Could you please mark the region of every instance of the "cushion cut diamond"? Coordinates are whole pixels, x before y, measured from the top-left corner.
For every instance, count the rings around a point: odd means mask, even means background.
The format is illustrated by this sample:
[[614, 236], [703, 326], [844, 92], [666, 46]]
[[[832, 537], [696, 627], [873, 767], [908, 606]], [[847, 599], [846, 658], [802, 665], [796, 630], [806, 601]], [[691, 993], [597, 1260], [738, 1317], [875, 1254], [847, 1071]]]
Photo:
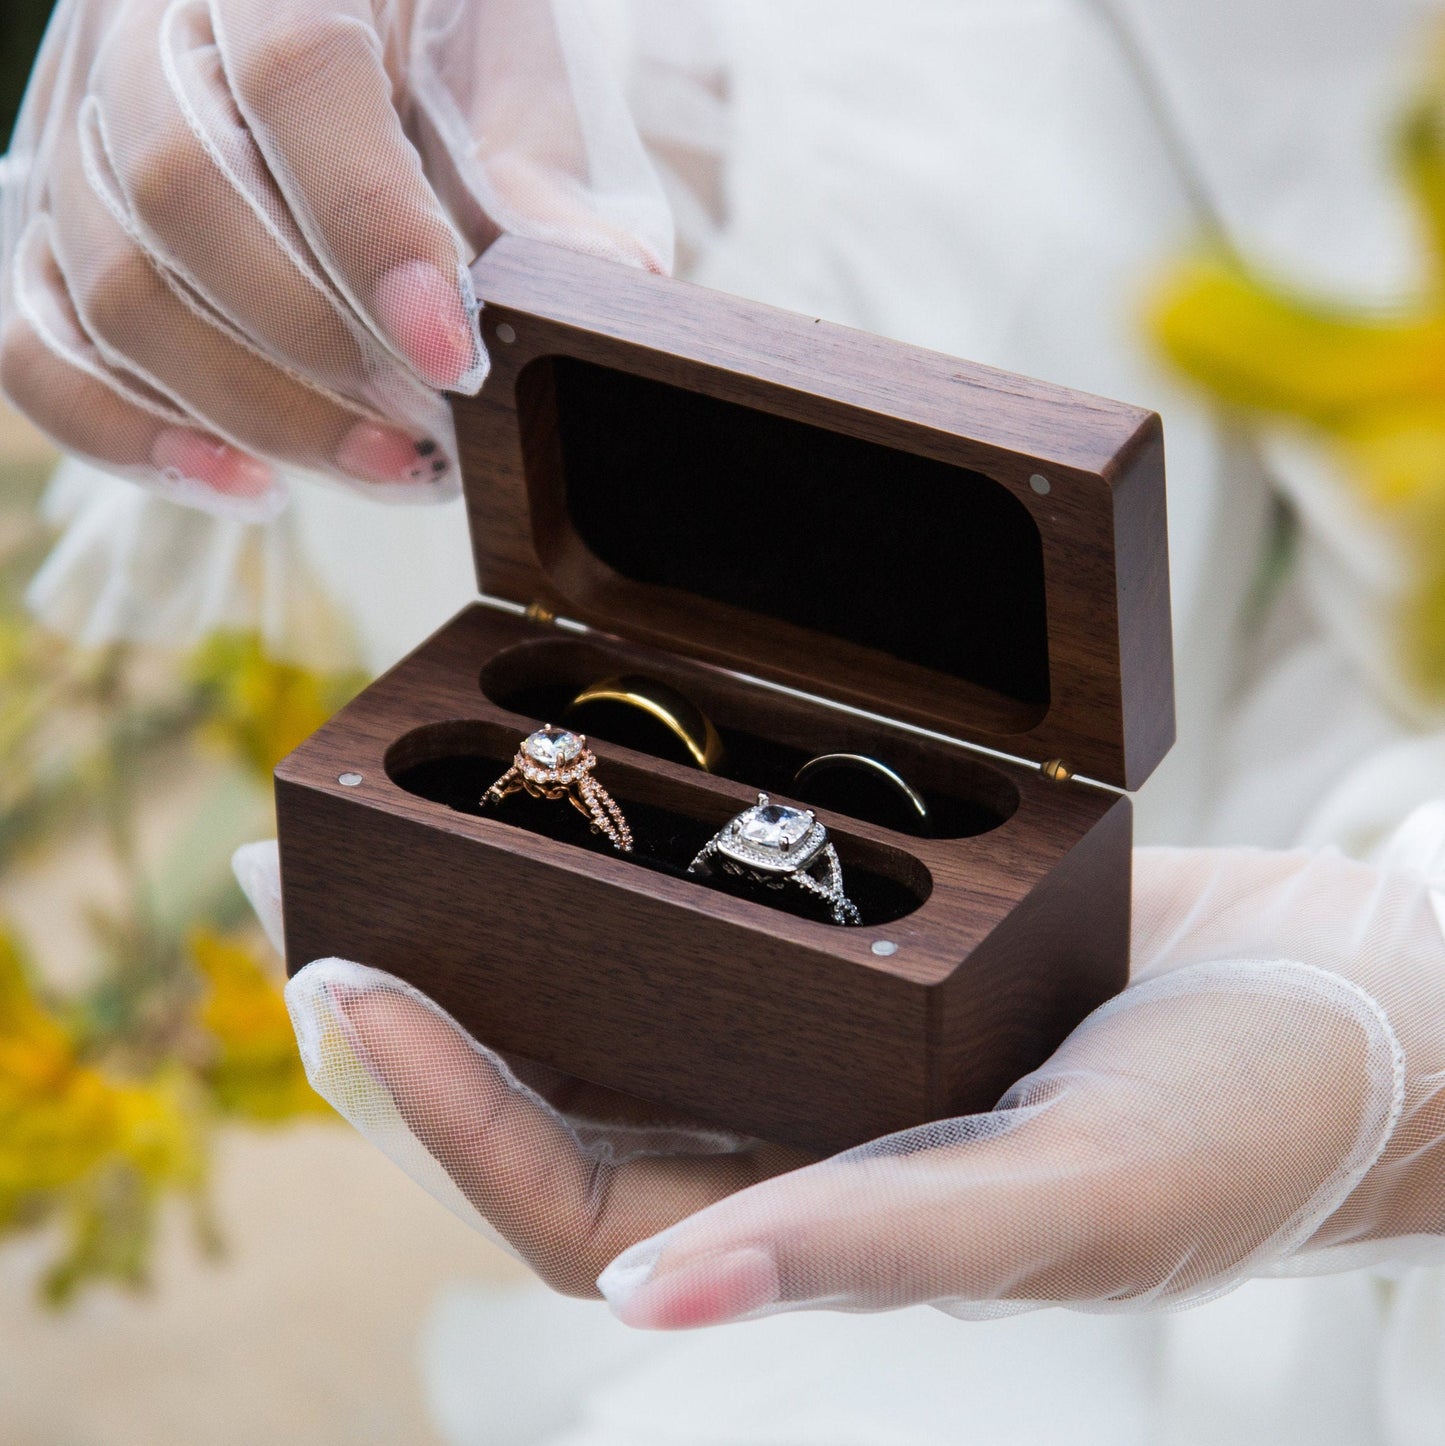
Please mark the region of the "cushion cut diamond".
[[708, 844], [695, 864], [714, 854], [720, 855], [731, 872], [753, 872], [771, 876], [796, 874], [808, 871], [817, 859], [830, 850], [827, 831], [811, 812], [772, 802], [766, 794], [760, 794], [757, 805], [736, 816]]
[[582, 751], [582, 740], [578, 735], [570, 731], [549, 726], [533, 732], [524, 742], [524, 750], [533, 761], [546, 768], [557, 768], [576, 759]]
[[807, 836], [813, 825], [813, 819], [805, 812], [779, 804], [769, 804], [752, 810], [740, 819], [739, 836], [754, 845], [772, 850], [787, 851]]

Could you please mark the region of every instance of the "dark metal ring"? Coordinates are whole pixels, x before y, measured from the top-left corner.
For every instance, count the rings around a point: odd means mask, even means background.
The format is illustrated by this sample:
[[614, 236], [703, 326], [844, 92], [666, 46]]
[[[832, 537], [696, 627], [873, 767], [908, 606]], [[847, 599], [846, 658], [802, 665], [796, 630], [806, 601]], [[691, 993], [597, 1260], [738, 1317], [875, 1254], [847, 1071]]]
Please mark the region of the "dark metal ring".
[[808, 760], [798, 768], [793, 778], [791, 792], [798, 799], [859, 817], [868, 816], [842, 802], [831, 791], [827, 797], [818, 796], [817, 784], [824, 777], [834, 774], [851, 774], [881, 788], [898, 809], [899, 830], [925, 837], [932, 836], [933, 822], [926, 801], [895, 769], [877, 759], [862, 754], [840, 752], [819, 755]]

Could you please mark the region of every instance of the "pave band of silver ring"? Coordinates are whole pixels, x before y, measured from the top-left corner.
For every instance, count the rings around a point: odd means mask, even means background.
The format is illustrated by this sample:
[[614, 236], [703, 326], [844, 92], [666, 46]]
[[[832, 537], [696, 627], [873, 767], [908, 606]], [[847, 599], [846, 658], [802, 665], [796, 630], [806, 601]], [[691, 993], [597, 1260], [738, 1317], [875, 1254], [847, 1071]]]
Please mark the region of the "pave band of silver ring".
[[705, 844], [689, 866], [688, 873], [699, 874], [715, 867], [767, 887], [779, 888], [792, 884], [828, 903], [835, 924], [861, 924], [861, 914], [845, 894], [840, 861], [825, 829], [812, 812], [772, 803], [767, 794], [759, 793], [757, 804], [734, 817]]

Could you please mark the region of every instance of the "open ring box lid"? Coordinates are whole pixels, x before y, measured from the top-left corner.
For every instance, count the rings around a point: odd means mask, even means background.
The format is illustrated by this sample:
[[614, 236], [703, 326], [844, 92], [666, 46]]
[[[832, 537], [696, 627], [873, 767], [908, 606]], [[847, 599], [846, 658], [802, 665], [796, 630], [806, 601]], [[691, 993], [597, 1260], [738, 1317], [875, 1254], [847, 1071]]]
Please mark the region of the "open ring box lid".
[[[1128, 978], [1131, 820], [1128, 796], [1167, 751], [1173, 732], [1163, 447], [1155, 415], [518, 238], [499, 239], [474, 268], [493, 373], [480, 395], [454, 405], [481, 602], [465, 609], [298, 748], [276, 771], [288, 967], [335, 955], [407, 978], [491, 1048], [730, 1131], [828, 1152], [935, 1118], [988, 1108]], [[853, 812], [819, 808], [864, 924], [844, 928], [801, 912], [811, 902], [690, 877], [686, 861], [763, 788], [788, 802], [797, 763], [836, 749], [881, 758], [968, 824], [913, 839]], [[596, 733], [597, 776], [629, 814], [639, 852], [619, 856], [560, 802], [478, 803], [529, 731], [606, 672], [652, 673], [692, 696], [736, 746], [731, 764], [711, 775]], [[421, 787], [415, 769], [435, 767], [444, 788]], [[902, 902], [864, 909], [869, 887]]]
[[1119, 788], [1138, 788], [1173, 744], [1174, 726], [1163, 441], [1158, 415], [644, 273], [505, 237], [484, 254], [475, 271], [493, 372], [479, 398], [456, 404], [474, 555], [482, 593], [542, 606], [587, 625], [1036, 762], [1058, 759], [1072, 772]]

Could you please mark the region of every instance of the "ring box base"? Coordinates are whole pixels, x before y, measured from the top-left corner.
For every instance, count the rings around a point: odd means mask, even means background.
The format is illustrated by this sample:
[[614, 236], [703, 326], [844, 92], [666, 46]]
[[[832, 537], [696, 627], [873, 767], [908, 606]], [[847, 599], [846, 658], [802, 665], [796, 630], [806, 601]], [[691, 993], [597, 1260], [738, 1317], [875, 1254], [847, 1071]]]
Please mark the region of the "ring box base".
[[[747, 682], [725, 671], [596, 634], [575, 635], [479, 604], [460, 614], [293, 753], [276, 774], [288, 960], [350, 957], [411, 981], [491, 1047], [684, 1112], [704, 1123], [826, 1154], [929, 1119], [989, 1108], [1013, 1081], [1045, 1059], [1080, 1018], [1124, 986], [1128, 956], [1131, 802], [1105, 790], [1050, 781], [1039, 772]], [[842, 856], [895, 885], [909, 911], [890, 921], [843, 929], [643, 866], [591, 840], [548, 838], [520, 825], [510, 805], [461, 811], [398, 784], [454, 759], [462, 788], [501, 774], [532, 722], [482, 691], [553, 685], [558, 695], [609, 668], [657, 675], [686, 690], [729, 736], [746, 727], [755, 759], [773, 758], [781, 776], [821, 738], [842, 750], [886, 755], [930, 798], [951, 794], [958, 817], [983, 819], [1018, 801], [1007, 818], [975, 837], [917, 840], [820, 810]], [[710, 776], [591, 737], [599, 773], [622, 806], [680, 819], [697, 845], [756, 798], [757, 785]], [[569, 827], [574, 811], [556, 802], [557, 820]]]

